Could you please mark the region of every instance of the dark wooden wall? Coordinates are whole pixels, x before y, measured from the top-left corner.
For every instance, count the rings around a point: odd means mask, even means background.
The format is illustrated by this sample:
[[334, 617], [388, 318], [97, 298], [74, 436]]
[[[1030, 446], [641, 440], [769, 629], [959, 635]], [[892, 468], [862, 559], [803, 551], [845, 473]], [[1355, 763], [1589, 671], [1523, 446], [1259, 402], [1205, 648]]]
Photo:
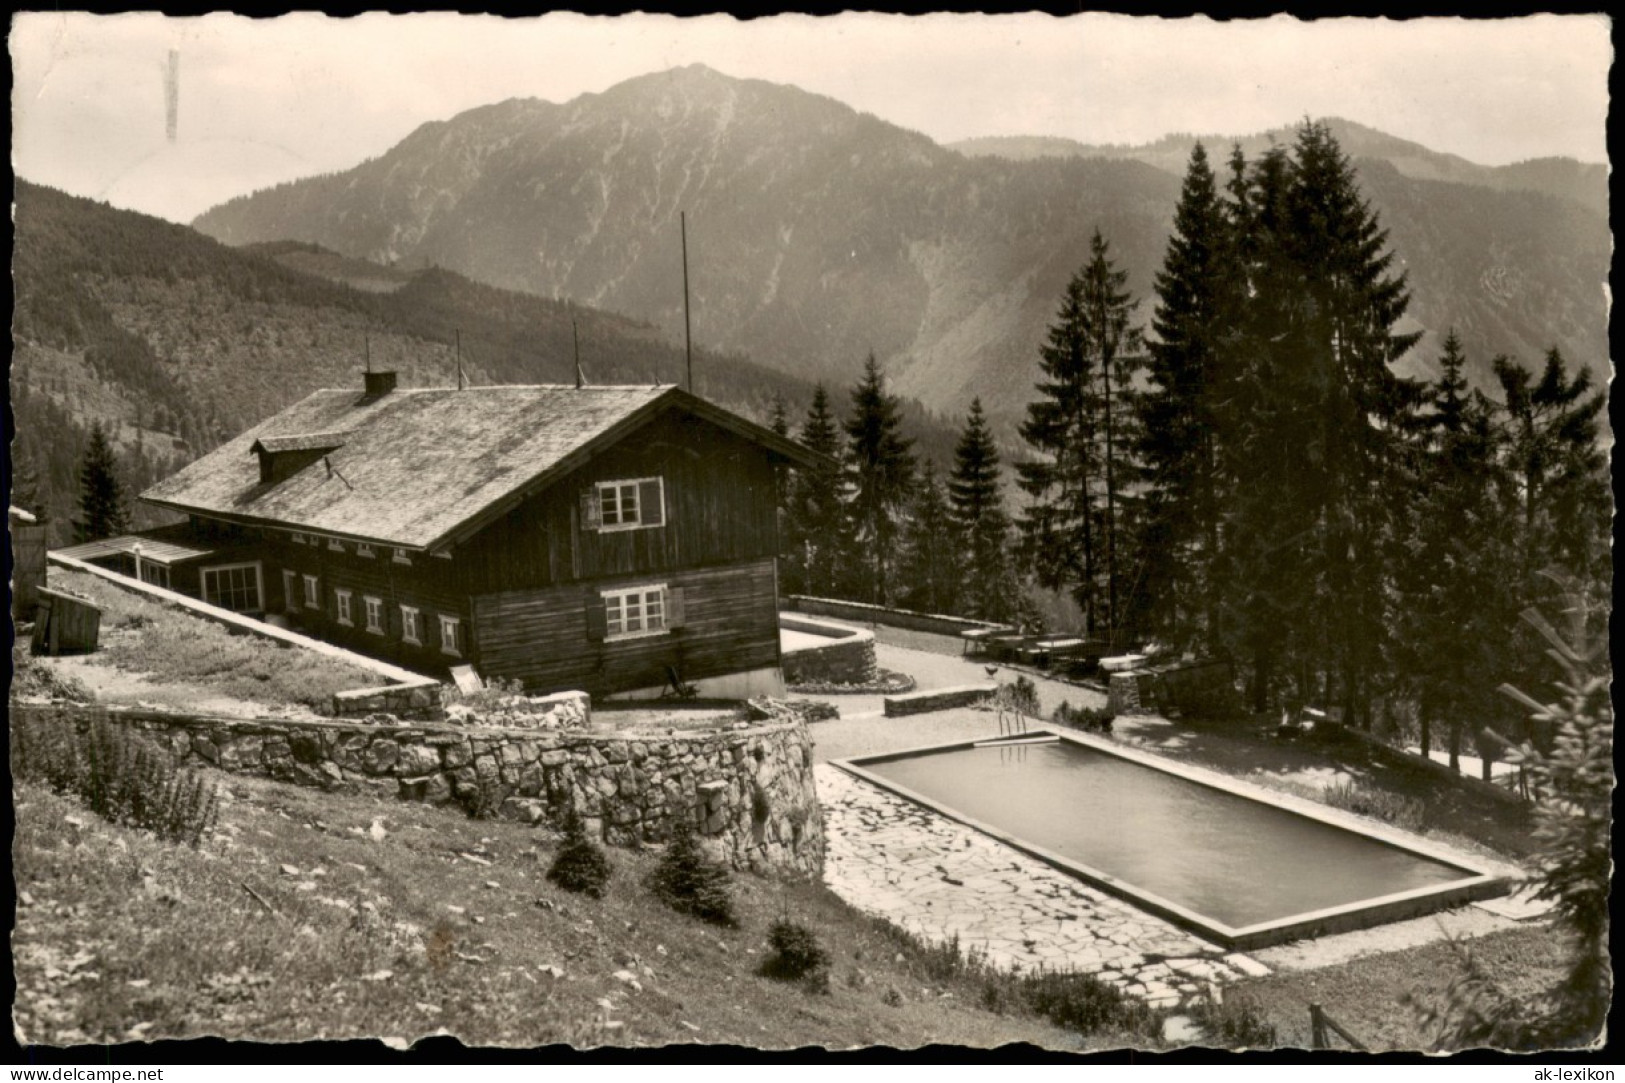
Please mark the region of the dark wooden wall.
[[[749, 561], [777, 555], [775, 474], [771, 459], [759, 446], [692, 416], [669, 414], [657, 419], [576, 472], [531, 499], [454, 550], [453, 564], [460, 588], [472, 595], [539, 587], [626, 574]], [[596, 482], [654, 477], [664, 478], [667, 523], [663, 526], [615, 532], [580, 531], [580, 494]]]
[[[284, 541], [267, 541], [263, 548], [267, 611], [286, 613], [298, 630], [368, 655], [391, 661], [413, 670], [433, 674], [470, 660], [471, 613], [467, 595], [459, 592], [447, 560], [414, 553], [411, 566], [394, 562], [391, 549], [378, 547], [375, 558], [360, 557], [349, 542], [342, 553], [321, 545], [298, 545]], [[319, 576], [322, 606], [318, 611], [304, 607], [302, 577], [291, 600], [283, 598], [283, 569]], [[463, 620], [464, 653], [460, 659], [441, 652], [438, 616], [443, 613]], [[400, 605], [419, 608], [421, 647], [404, 642]], [[367, 632], [364, 598], [368, 594], [382, 600], [384, 635]], [[338, 623], [335, 589], [349, 589], [352, 594], [351, 627]]]
[[[667, 665], [676, 666], [684, 681], [776, 665], [779, 659], [774, 559], [768, 557], [741, 564], [686, 570], [654, 576], [617, 577], [588, 584], [575, 583], [546, 588], [485, 594], [472, 599], [481, 675], [521, 679], [530, 690], [542, 692], [577, 689], [596, 695], [665, 684]], [[670, 633], [620, 641], [589, 639], [586, 610], [601, 590], [658, 581], [685, 591], [685, 627]]]

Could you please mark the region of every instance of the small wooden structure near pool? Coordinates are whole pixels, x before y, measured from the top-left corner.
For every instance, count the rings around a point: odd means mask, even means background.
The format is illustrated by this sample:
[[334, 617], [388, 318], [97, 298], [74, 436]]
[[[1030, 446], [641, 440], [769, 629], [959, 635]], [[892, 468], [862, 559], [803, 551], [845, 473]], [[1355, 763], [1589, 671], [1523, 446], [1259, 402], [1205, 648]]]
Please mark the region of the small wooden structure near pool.
[[88, 600], [46, 587], [37, 589], [38, 605], [31, 644], [34, 653], [52, 655], [95, 651], [98, 645], [101, 609]]

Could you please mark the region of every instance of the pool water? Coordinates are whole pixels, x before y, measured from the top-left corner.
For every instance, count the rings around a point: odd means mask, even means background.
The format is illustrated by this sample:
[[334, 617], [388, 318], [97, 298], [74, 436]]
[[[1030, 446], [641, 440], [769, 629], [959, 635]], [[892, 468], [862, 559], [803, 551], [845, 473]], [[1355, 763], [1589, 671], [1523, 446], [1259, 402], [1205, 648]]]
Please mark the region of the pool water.
[[1066, 741], [1045, 744], [954, 749], [863, 761], [862, 770], [968, 817], [1235, 929], [1402, 892], [1463, 881], [1475, 873], [1297, 813]]

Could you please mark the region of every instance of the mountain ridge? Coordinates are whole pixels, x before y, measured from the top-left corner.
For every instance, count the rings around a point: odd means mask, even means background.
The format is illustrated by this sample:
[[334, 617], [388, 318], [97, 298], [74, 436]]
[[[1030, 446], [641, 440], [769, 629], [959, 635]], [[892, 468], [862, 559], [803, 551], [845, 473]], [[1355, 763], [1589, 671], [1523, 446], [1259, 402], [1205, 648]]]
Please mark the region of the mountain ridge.
[[[1153, 278], [1165, 249], [1188, 148], [1172, 136], [1135, 156], [1051, 155], [1021, 161], [962, 153], [818, 94], [693, 66], [638, 77], [560, 105], [515, 99], [422, 127], [387, 153], [350, 171], [283, 185], [224, 203], [196, 219], [198, 229], [231, 244], [285, 240], [319, 243], [348, 256], [411, 268], [440, 265], [489, 284], [551, 298], [568, 297], [645, 320], [679, 342], [684, 324], [678, 215], [687, 215], [694, 340], [806, 378], [846, 383], [872, 350], [898, 391], [939, 412], [961, 412], [975, 394], [1008, 424], [1030, 398], [1038, 349], [1068, 277], [1083, 262], [1092, 229], [1102, 229], [1148, 319]], [[1536, 163], [1519, 179], [1340, 121], [1413, 291], [1412, 322], [1428, 336], [1402, 368], [1427, 376], [1445, 329], [1459, 330], [1481, 385], [1498, 352], [1530, 360], [1555, 343], [1576, 363], [1607, 371], [1602, 285], [1607, 275], [1607, 220], [1561, 191], [1573, 170]], [[1394, 156], [1360, 158], [1362, 148]]]

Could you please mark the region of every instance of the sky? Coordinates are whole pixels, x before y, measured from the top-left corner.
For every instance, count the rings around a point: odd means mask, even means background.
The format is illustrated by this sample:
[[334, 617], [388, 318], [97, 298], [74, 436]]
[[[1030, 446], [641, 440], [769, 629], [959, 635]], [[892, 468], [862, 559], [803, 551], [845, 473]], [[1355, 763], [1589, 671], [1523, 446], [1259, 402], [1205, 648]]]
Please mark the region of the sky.
[[[1144, 143], [1170, 133], [1245, 135], [1312, 117], [1340, 116], [1488, 166], [1555, 154], [1604, 163], [1611, 28], [1602, 16], [1546, 16], [1491, 20], [1273, 19], [1223, 22], [1097, 14], [780, 16], [769, 18], [550, 15], [522, 20], [443, 14], [331, 18], [307, 12], [264, 21], [223, 14], [182, 18], [49, 12], [14, 15], [8, 42], [14, 68], [12, 168], [26, 179], [177, 221], [187, 221], [214, 204], [274, 183], [344, 169], [385, 152], [421, 124], [514, 96], [563, 102], [642, 74], [698, 62], [733, 76], [793, 84], [944, 142], [989, 135], [1055, 135], [1092, 143]], [[179, 111], [175, 142], [166, 133], [165, 68], [171, 49], [179, 51]]]

